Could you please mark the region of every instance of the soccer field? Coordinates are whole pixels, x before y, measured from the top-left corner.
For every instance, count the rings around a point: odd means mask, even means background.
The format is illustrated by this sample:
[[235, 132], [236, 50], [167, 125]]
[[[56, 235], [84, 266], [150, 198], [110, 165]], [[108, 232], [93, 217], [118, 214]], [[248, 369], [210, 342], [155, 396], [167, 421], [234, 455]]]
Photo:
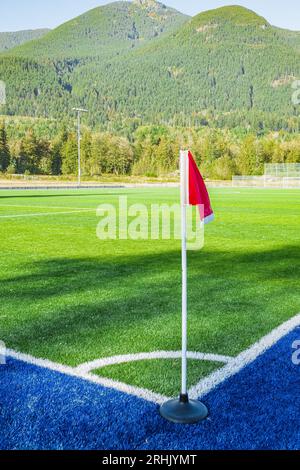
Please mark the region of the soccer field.
[[[0, 223], [1, 243], [0, 266], [0, 338], [10, 349], [72, 367], [92, 361], [113, 356], [162, 351], [179, 351], [181, 347], [181, 261], [180, 242], [172, 240], [134, 241], [130, 240], [102, 241], [97, 238], [96, 229], [99, 219], [96, 214], [97, 205], [104, 203], [117, 204], [119, 195], [127, 195], [130, 203], [176, 203], [179, 198], [179, 190], [167, 188], [144, 189], [43, 191], [0, 191]], [[197, 252], [189, 252], [189, 351], [226, 356], [236, 356], [264, 336], [300, 311], [300, 192], [289, 190], [228, 189], [210, 189], [216, 221], [205, 228], [205, 248]], [[178, 394], [180, 386], [180, 360], [175, 358], [142, 360], [96, 368], [92, 373], [169, 396]], [[217, 360], [203, 360], [189, 359], [189, 386], [196, 384], [200, 379], [223, 365]]]

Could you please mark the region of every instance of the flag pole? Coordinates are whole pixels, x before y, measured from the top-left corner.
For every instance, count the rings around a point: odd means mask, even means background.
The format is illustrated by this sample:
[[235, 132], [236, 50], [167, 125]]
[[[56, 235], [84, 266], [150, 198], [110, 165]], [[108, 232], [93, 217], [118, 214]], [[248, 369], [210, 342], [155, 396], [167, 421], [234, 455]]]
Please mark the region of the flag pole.
[[167, 402], [160, 407], [160, 413], [162, 417], [174, 423], [185, 424], [193, 424], [205, 419], [208, 415], [208, 411], [205, 405], [198, 401], [189, 399], [187, 385], [187, 233], [186, 229], [187, 223], [187, 217], [186, 208], [189, 203], [189, 160], [188, 151], [180, 150], [180, 183], [181, 205], [181, 247], [182, 269], [182, 356], [181, 379], [181, 390], [179, 399], [171, 400]]
[[188, 203], [187, 196], [188, 183], [187, 180], [187, 166], [188, 156], [186, 151], [180, 151], [180, 181], [181, 203], [181, 237], [182, 277], [182, 368], [181, 366], [182, 374], [181, 395], [181, 399], [185, 399], [187, 396], [187, 248], [186, 225], [186, 207]]

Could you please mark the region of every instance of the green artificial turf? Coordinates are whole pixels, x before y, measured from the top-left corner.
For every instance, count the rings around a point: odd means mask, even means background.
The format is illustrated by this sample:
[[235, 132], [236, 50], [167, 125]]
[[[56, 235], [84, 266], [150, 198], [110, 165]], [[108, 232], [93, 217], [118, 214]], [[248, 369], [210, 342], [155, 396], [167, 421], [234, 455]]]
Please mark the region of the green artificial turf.
[[[138, 387], [146, 388], [150, 390], [164, 394], [167, 396], [175, 396], [179, 393], [181, 385], [181, 360], [159, 359], [157, 360], [133, 362], [105, 367], [93, 372], [102, 377], [118, 380], [124, 376], [126, 377], [126, 382]], [[198, 383], [199, 380], [220, 367], [220, 363], [206, 361], [188, 360], [188, 388]]]
[[[9, 348], [73, 366], [95, 359], [114, 355], [161, 350], [181, 350], [181, 274], [180, 241], [169, 240], [135, 241], [130, 240], [102, 241], [96, 237], [96, 227], [99, 220], [95, 211], [70, 214], [56, 214], [81, 208], [94, 209], [101, 203], [117, 203], [119, 195], [128, 195], [130, 203], [173, 203], [178, 201], [179, 193], [176, 189], [148, 189], [44, 191], [0, 191], [0, 337]], [[274, 328], [300, 311], [300, 190], [284, 190], [232, 189], [210, 189], [216, 220], [207, 226], [204, 250], [189, 253], [189, 350], [235, 356]], [[159, 391], [169, 387], [160, 378], [148, 380], [145, 364], [118, 366], [112, 376], [124, 382], [136, 381], [131, 372], [133, 367], [139, 367], [139, 385], [153, 383], [152, 390]], [[43, 212], [52, 214], [46, 216], [7, 218], [1, 217], [5, 215], [37, 214]], [[178, 374], [174, 367], [174, 377]]]

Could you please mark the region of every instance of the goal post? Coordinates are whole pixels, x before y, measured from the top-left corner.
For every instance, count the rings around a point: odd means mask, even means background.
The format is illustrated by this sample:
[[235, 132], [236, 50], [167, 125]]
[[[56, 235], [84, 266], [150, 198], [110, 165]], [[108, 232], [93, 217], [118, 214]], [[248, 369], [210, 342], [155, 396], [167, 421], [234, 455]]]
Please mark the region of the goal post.
[[246, 187], [269, 188], [298, 189], [300, 189], [300, 163], [273, 163], [271, 164], [265, 164], [265, 170], [264, 175], [258, 176], [232, 176], [232, 187]]

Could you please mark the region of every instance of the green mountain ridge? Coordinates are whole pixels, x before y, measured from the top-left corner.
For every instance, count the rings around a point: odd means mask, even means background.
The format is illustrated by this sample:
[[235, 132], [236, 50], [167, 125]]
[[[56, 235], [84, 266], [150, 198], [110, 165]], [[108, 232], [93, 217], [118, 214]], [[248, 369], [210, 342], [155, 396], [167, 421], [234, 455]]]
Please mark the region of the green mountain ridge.
[[241, 6], [226, 6], [204, 12], [197, 15], [191, 20], [191, 24], [209, 24], [214, 21], [214, 24], [218, 24], [218, 22], [229, 22], [236, 25], [240, 25], [244, 26], [248, 25], [265, 26], [270, 25], [265, 19], [257, 14], [251, 10]]
[[0, 52], [9, 50], [24, 43], [35, 39], [39, 39], [50, 31], [50, 29], [37, 29], [35, 30], [25, 30], [13, 32], [0, 32]]
[[111, 56], [124, 50], [136, 47], [182, 24], [188, 17], [153, 0], [141, 0], [131, 3], [122, 1], [95, 8], [82, 15], [67, 22], [52, 31], [41, 39], [17, 48], [10, 52], [14, 56], [33, 58], [80, 58], [103, 55]]
[[296, 31], [292, 31], [284, 29], [278, 28], [274, 28], [277, 30], [278, 34], [282, 37], [284, 41], [286, 41], [288, 45], [292, 46], [299, 54], [300, 50], [300, 32]]
[[89, 122], [91, 126], [118, 126], [125, 121], [136, 120], [141, 123], [165, 123], [176, 125], [182, 116], [189, 118], [199, 116], [199, 123], [205, 123], [207, 116], [217, 116], [221, 126], [248, 125], [247, 116], [254, 116], [255, 125], [262, 129], [267, 126], [276, 129], [285, 127], [290, 120], [299, 120], [299, 113], [291, 100], [291, 83], [300, 77], [300, 33], [280, 29], [272, 26], [263, 18], [246, 8], [233, 6], [211, 10], [190, 18], [153, 0], [137, 0], [133, 3], [118, 2], [94, 9], [52, 31], [42, 38], [20, 46], [0, 56], [0, 76], [7, 82], [8, 100], [5, 113], [60, 118], [70, 115], [73, 105], [81, 105], [90, 109]]

